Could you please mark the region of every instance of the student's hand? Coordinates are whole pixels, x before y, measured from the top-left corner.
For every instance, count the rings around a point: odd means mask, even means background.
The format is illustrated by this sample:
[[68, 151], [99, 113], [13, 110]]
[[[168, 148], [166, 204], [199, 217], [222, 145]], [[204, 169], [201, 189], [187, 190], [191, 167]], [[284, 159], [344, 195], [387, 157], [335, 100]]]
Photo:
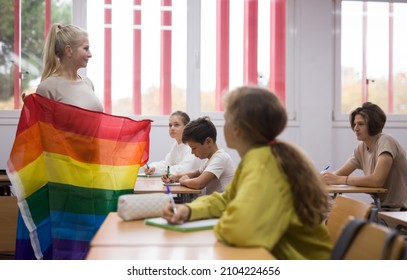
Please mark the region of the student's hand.
[[174, 214], [172, 206], [169, 202], [164, 208], [162, 217], [167, 220], [168, 223], [173, 224], [181, 224], [188, 220], [188, 219], [190, 215], [190, 208], [187, 206], [183, 204], [177, 204], [176, 207], [176, 214]]
[[145, 168], [144, 171], [146, 175], [150, 175], [154, 174], [154, 173], [156, 169], [155, 167], [151, 167], [149, 168]]
[[346, 176], [340, 176], [337, 175], [333, 173], [325, 171], [326, 172], [321, 173], [321, 175], [326, 184], [331, 185], [335, 185], [344, 184], [344, 180], [341, 178], [345, 177], [346, 180]]
[[179, 180], [180, 175], [179, 177], [179, 175], [175, 175], [171, 174], [170, 176], [167, 176], [165, 173], [161, 178], [164, 183], [169, 183], [178, 182]]
[[161, 179], [163, 183], [171, 183], [171, 181], [170, 177], [165, 174], [166, 175], [162, 175]]
[[184, 183], [185, 181], [190, 179], [187, 175], [183, 175], [180, 179], [179, 177], [179, 181], [181, 185], [184, 185], [183, 181]]

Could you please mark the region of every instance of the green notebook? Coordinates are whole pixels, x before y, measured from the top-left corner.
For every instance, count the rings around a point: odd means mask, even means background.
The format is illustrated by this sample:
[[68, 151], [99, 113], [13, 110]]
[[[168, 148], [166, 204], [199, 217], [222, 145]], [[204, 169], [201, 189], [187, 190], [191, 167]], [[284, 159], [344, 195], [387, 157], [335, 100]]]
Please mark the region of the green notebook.
[[177, 231], [186, 232], [204, 230], [211, 229], [216, 225], [219, 219], [206, 219], [202, 220], [190, 221], [184, 223], [180, 225], [173, 225], [169, 224], [166, 220], [160, 217], [158, 218], [151, 218], [145, 219], [145, 224], [149, 225], [163, 228]]

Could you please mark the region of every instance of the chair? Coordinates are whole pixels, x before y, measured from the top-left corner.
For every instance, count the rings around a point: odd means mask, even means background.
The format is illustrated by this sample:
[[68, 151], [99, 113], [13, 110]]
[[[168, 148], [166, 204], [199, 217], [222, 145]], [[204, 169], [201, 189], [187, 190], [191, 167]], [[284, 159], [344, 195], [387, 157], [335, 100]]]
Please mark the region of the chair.
[[336, 244], [335, 243], [343, 228], [349, 221], [350, 217], [367, 219], [368, 218], [372, 208], [372, 205], [367, 203], [344, 196], [339, 195], [334, 199], [334, 204], [328, 218], [326, 225], [329, 233], [331, 237], [332, 244]]
[[405, 257], [404, 255], [405, 245], [404, 239], [394, 230], [374, 222], [370, 222], [365, 219], [353, 219], [346, 225], [338, 239], [332, 251], [331, 259], [336, 260], [399, 260]]
[[16, 238], [17, 223], [18, 213], [17, 198], [14, 196], [0, 196], [0, 256], [5, 256], [14, 257], [15, 252]]

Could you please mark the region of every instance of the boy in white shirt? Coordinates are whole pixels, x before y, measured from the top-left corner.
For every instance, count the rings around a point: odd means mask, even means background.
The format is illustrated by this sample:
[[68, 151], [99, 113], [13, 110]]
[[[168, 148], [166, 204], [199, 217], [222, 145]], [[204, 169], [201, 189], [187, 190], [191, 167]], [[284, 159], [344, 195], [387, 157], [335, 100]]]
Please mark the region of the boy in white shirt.
[[162, 175], [166, 173], [168, 166], [170, 169], [170, 173], [173, 174], [195, 170], [205, 162], [197, 158], [192, 155], [190, 147], [182, 142], [182, 135], [184, 127], [190, 122], [190, 117], [184, 112], [180, 111], [176, 111], [171, 114], [169, 121], [169, 134], [175, 141], [165, 159], [160, 161], [149, 163], [144, 170], [145, 175]]
[[216, 128], [209, 118], [210, 117], [202, 117], [188, 123], [183, 130], [182, 138], [182, 142], [187, 144], [191, 149], [191, 153], [200, 159], [208, 159], [204, 165], [194, 171], [175, 174], [171, 174], [170, 176], [164, 175], [162, 178], [163, 182], [179, 182], [183, 185], [195, 189], [201, 189], [203, 194], [209, 194], [215, 192], [223, 192], [226, 186], [232, 179], [235, 170], [230, 155], [223, 150], [218, 148], [216, 141], [217, 133]]

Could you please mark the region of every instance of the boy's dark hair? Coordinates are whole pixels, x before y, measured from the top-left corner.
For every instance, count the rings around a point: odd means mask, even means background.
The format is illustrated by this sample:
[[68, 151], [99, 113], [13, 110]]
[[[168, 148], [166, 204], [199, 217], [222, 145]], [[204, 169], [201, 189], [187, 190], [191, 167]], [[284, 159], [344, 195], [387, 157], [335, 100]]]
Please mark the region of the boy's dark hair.
[[185, 143], [189, 141], [199, 142], [197, 143], [203, 144], [208, 137], [212, 139], [214, 143], [216, 143], [217, 131], [215, 125], [211, 121], [209, 117], [205, 116], [197, 119], [190, 122], [184, 127], [182, 137], [182, 142]]

